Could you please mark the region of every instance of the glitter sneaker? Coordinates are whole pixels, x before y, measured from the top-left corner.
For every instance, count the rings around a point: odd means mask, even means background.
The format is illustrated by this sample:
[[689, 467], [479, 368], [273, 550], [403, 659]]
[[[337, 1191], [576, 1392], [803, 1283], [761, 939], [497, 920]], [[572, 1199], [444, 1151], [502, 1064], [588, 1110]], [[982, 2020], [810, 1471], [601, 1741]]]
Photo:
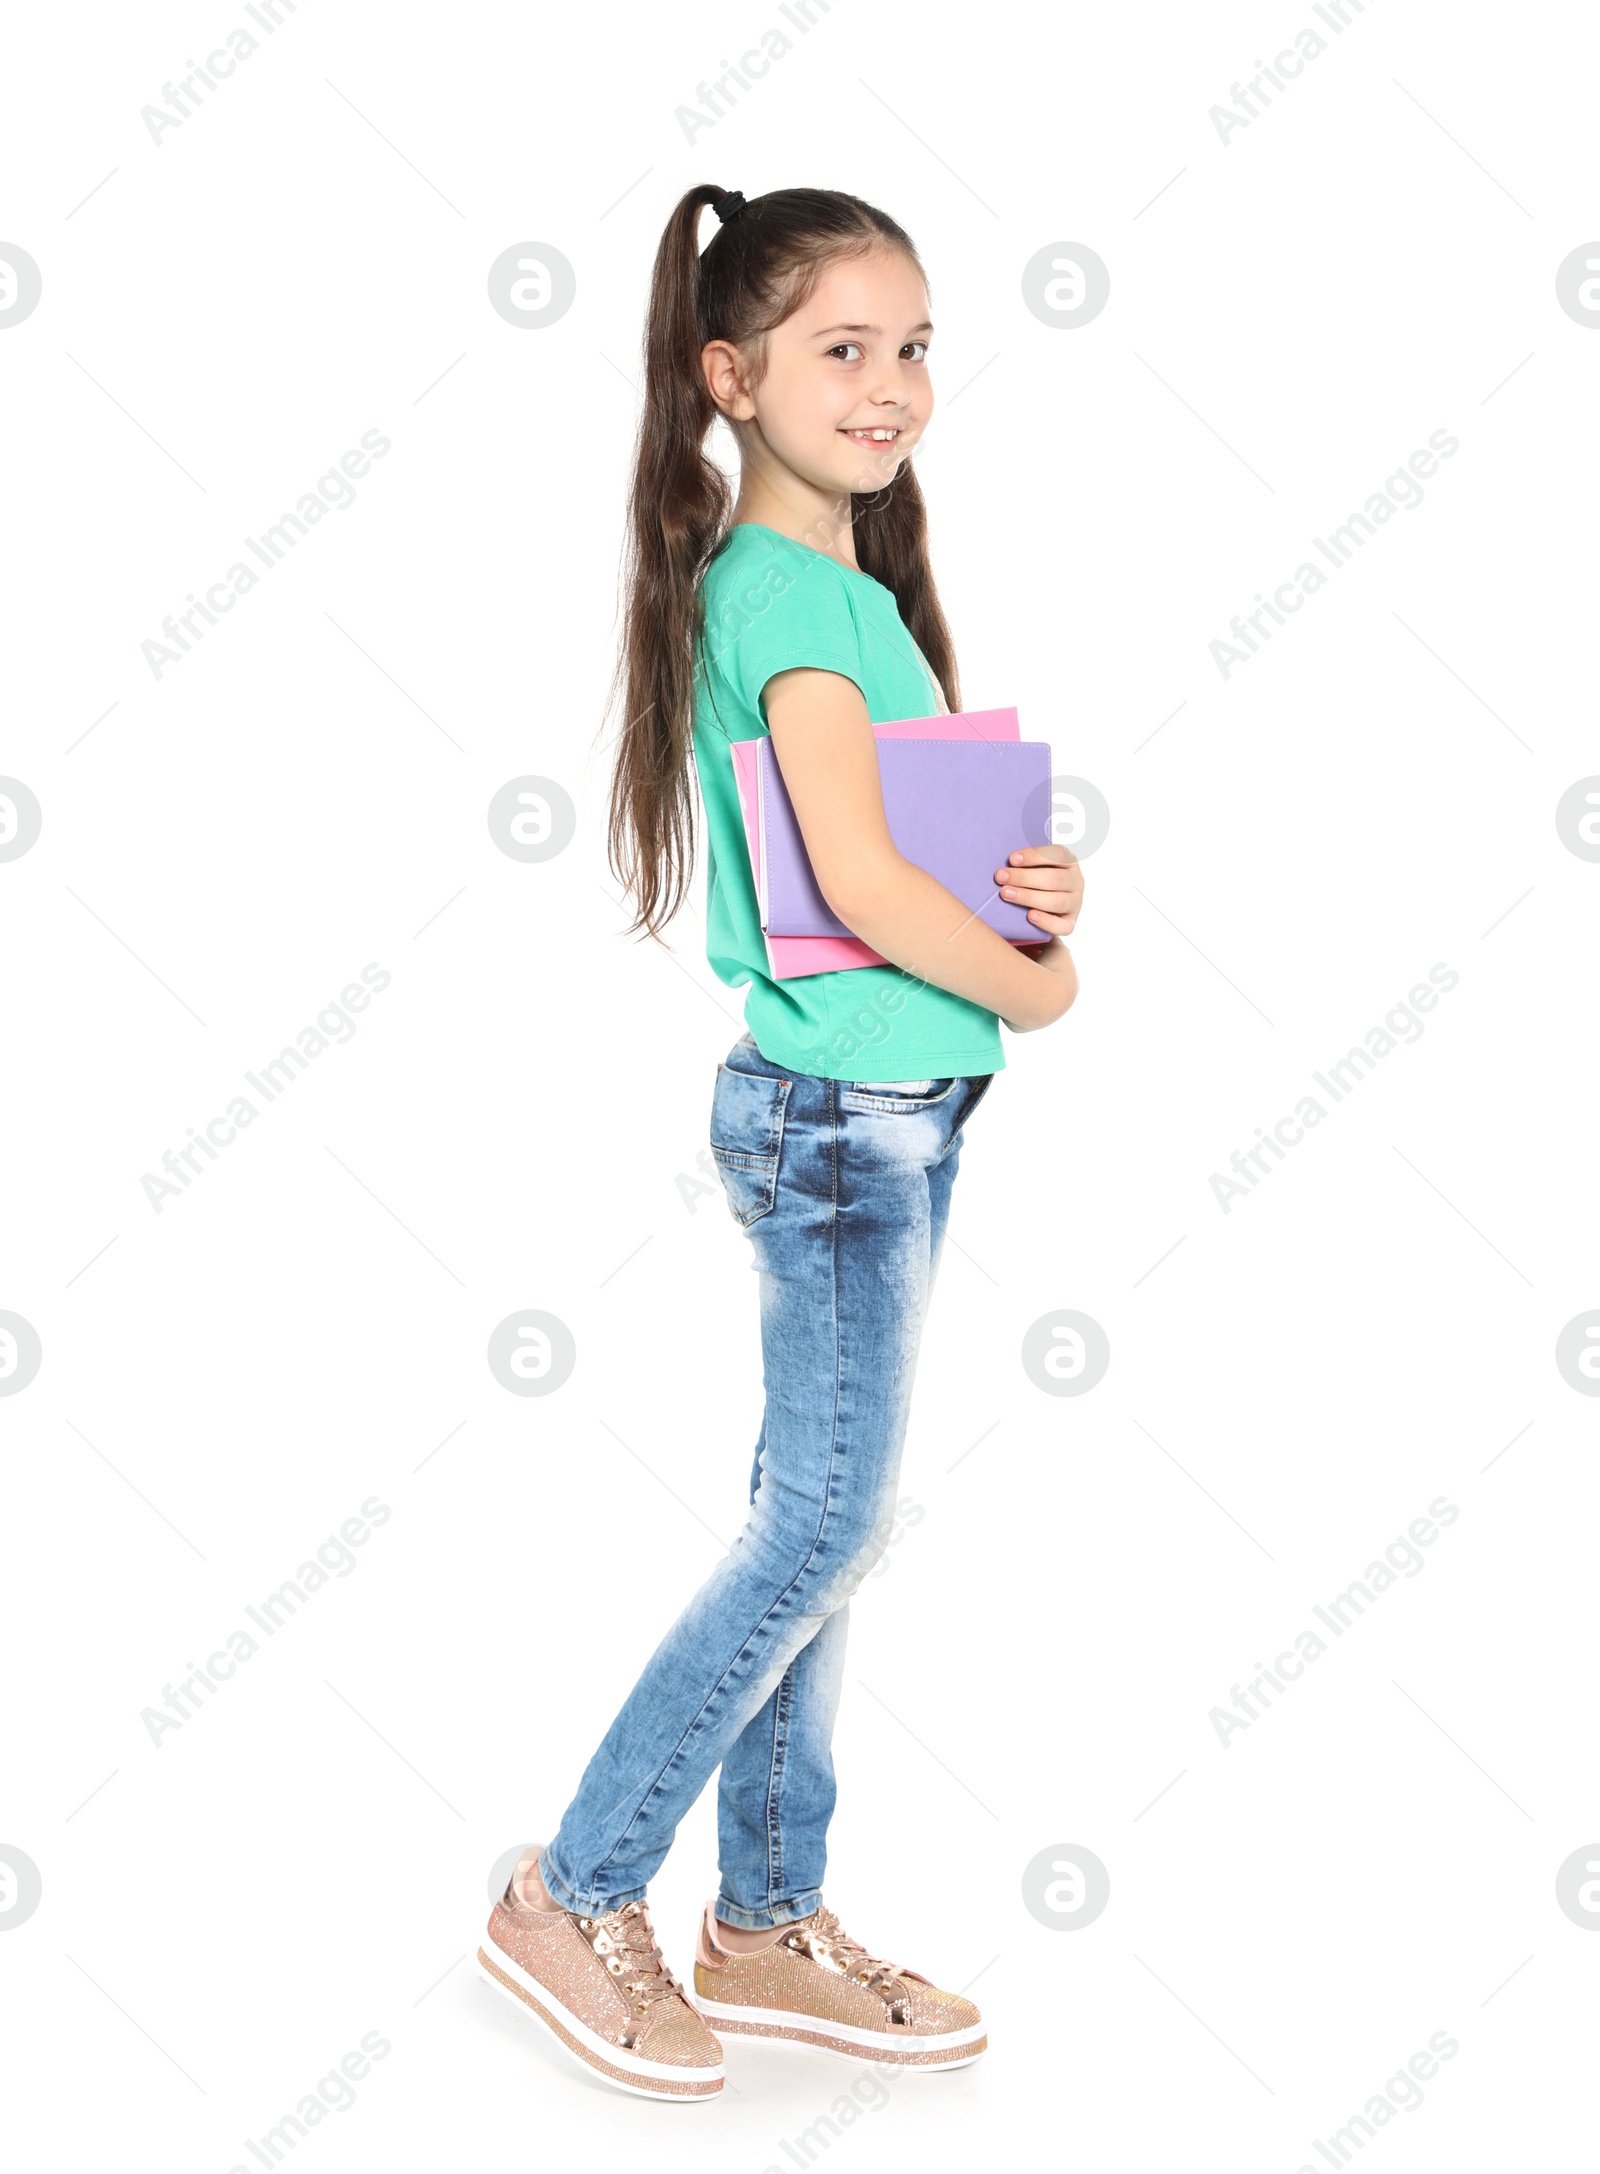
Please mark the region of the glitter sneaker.
[[717, 1944], [714, 1906], [708, 1903], [701, 1928], [694, 1973], [696, 2006], [719, 2033], [796, 2040], [858, 2060], [865, 2058], [912, 2067], [957, 2067], [975, 2060], [986, 2050], [986, 2030], [977, 2006], [961, 1996], [938, 1989], [919, 1974], [869, 1955], [826, 1907], [787, 1928], [775, 1943], [751, 1953], [732, 1954]]
[[616, 2087], [636, 2095], [677, 2100], [716, 2098], [723, 2089], [722, 2049], [661, 1957], [644, 1902], [632, 1902], [592, 1918], [560, 1910], [534, 1910], [516, 1896], [514, 1875], [492, 1912], [476, 1957], [481, 1973], [551, 2034], [569, 2054]]

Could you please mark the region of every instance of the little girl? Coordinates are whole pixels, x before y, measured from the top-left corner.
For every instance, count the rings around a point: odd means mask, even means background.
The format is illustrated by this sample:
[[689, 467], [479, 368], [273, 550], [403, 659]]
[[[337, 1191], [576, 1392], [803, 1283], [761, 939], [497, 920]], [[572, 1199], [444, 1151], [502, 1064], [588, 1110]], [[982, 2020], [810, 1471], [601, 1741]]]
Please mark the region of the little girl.
[[[621, 733], [611, 808], [611, 856], [635, 903], [635, 927], [657, 936], [682, 902], [692, 867], [697, 777], [708, 834], [708, 956], [724, 983], [747, 986], [747, 1032], [717, 1069], [709, 1138], [732, 1212], [754, 1245], [766, 1394], [746, 1526], [655, 1652], [591, 1760], [550, 1844], [526, 1853], [490, 1918], [479, 1965], [580, 2060], [621, 2088], [652, 2097], [711, 2098], [722, 2090], [720, 2034], [799, 2040], [855, 2057], [927, 2067], [963, 2066], [987, 2044], [978, 2008], [856, 1942], [822, 1900], [826, 1832], [836, 1795], [829, 1741], [839, 1697], [849, 1601], [889, 1538], [918, 1341], [945, 1229], [964, 1125], [1004, 1063], [998, 1025], [1029, 1032], [1060, 1019], [1078, 990], [1066, 937], [1082, 902], [1081, 870], [1062, 846], [1020, 847], [993, 880], [1042, 933], [1039, 946], [1013, 947], [893, 847], [884, 814], [872, 724], [960, 706], [955, 659], [928, 562], [924, 504], [909, 461], [932, 412], [927, 283], [909, 236], [881, 210], [836, 191], [788, 188], [754, 199], [700, 185], [676, 206], [656, 256], [645, 343], [646, 391], [633, 485]], [[769, 733], [821, 893], [838, 917], [888, 963], [777, 981], [769, 970], [728, 742]], [[718, 1768], [719, 1894], [705, 1909], [690, 1994], [662, 1961], [645, 1894], [684, 1814]], [[741, 458], [737, 499], [704, 448], [715, 416], [729, 423]], [[697, 227], [707, 204], [722, 222], [702, 257]]]

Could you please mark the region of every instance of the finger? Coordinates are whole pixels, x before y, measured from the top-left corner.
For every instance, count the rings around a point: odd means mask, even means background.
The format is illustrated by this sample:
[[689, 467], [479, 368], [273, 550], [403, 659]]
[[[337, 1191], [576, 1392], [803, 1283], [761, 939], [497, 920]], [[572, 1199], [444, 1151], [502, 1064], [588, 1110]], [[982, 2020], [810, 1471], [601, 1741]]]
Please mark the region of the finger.
[[1067, 865], [1053, 864], [1019, 867], [1007, 864], [993, 871], [997, 883], [1039, 888], [1055, 891], [1083, 888], [1084, 879], [1081, 868], [1074, 864]]
[[1014, 880], [1019, 871], [1001, 870], [996, 873], [996, 880], [1002, 896], [1008, 900], [1055, 910], [1063, 910], [1067, 903], [1081, 900], [1082, 886], [1073, 882], [1066, 871], [1039, 870], [1026, 872], [1028, 880], [1021, 882]]
[[1083, 883], [1081, 864], [1071, 861], [1063, 862], [1019, 863], [1014, 855], [1011, 860], [994, 871], [996, 881], [1043, 885], [1050, 888]]
[[1009, 863], [1014, 866], [1075, 865], [1075, 858], [1067, 847], [1053, 843], [1041, 846], [1031, 846], [1015, 850], [1009, 856]]
[[1072, 932], [1077, 917], [1075, 912], [1057, 914], [1035, 909], [1028, 912], [1027, 919], [1033, 925], [1054, 935], [1065, 936]]

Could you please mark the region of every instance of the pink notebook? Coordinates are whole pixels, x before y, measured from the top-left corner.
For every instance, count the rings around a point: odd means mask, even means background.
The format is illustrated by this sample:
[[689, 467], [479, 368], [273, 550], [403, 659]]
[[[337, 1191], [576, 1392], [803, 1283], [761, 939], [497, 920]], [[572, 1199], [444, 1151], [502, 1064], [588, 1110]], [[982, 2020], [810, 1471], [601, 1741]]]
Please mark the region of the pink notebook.
[[[773, 979], [791, 979], [824, 972], [889, 963], [857, 937], [821, 936], [794, 937], [768, 936], [765, 940]], [[876, 738], [1020, 740], [1017, 710], [1010, 708], [983, 712], [947, 713], [929, 718], [890, 721], [873, 725]], [[757, 891], [761, 888], [757, 771], [758, 736], [729, 744]]]

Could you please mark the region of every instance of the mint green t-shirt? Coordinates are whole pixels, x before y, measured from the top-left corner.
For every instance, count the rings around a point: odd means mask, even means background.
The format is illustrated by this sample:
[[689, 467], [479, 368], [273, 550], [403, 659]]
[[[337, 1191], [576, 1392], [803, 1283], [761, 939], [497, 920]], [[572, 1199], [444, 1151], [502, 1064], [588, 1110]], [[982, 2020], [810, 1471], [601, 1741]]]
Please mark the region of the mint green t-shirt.
[[859, 685], [873, 723], [934, 715], [942, 705], [934, 678], [899, 614], [894, 594], [873, 578], [762, 525], [740, 523], [733, 528], [703, 578], [704, 634], [697, 661], [694, 750], [708, 833], [707, 948], [712, 970], [729, 986], [749, 985], [744, 1018], [762, 1054], [779, 1065], [831, 1079], [898, 1079], [982, 1075], [1005, 1067], [995, 1013], [886, 964], [776, 981], [770, 973], [729, 742], [767, 735], [764, 686], [782, 670], [808, 666], [841, 674]]

